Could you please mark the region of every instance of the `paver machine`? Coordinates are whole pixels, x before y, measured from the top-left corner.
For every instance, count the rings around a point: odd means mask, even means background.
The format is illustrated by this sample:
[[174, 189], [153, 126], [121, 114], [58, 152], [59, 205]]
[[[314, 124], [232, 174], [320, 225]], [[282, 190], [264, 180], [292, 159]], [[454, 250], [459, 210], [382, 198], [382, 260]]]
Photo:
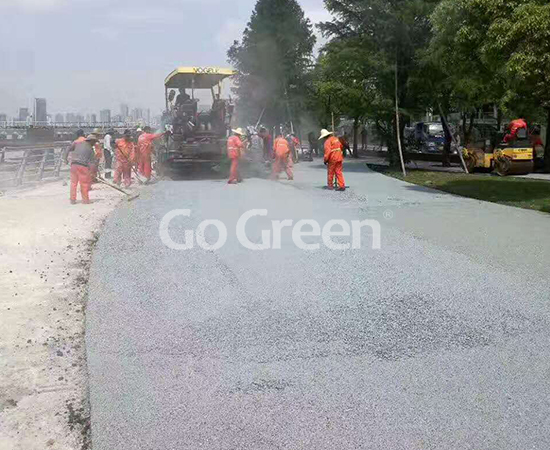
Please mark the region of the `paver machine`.
[[[222, 85], [224, 81], [236, 74], [235, 70], [210, 67], [179, 67], [169, 74], [165, 81], [165, 88], [166, 110], [163, 115], [163, 126], [171, 131], [163, 144], [159, 145], [157, 151], [158, 165], [161, 171], [178, 165], [189, 164], [201, 164], [216, 167], [226, 157], [226, 144], [234, 107], [230, 101], [222, 99]], [[202, 105], [197, 97], [199, 90], [210, 91], [212, 99], [211, 105]]]

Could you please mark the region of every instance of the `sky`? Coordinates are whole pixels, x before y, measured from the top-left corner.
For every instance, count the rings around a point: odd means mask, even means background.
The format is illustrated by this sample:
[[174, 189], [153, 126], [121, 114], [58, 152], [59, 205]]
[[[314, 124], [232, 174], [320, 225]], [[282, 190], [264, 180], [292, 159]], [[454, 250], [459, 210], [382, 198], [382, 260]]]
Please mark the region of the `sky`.
[[[228, 66], [226, 53], [233, 41], [240, 38], [257, 0], [0, 0], [0, 113], [16, 116], [19, 107], [29, 107], [32, 112], [33, 97], [45, 97], [48, 103], [48, 115], [62, 112], [98, 113], [100, 109], [110, 108], [113, 114], [120, 114], [120, 103], [126, 103], [131, 107], [150, 108], [153, 114], [160, 113], [164, 103], [164, 78], [177, 66]], [[330, 19], [322, 0], [299, 0], [307, 16], [315, 23]]]

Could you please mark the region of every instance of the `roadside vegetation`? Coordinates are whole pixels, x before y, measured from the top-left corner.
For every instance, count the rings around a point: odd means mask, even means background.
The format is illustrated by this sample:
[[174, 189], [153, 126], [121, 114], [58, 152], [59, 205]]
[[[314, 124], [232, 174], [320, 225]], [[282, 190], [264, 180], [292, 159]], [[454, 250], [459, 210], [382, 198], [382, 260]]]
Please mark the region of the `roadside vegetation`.
[[408, 169], [408, 174], [405, 179], [400, 171], [385, 165], [368, 164], [369, 168], [376, 171], [392, 177], [418, 185], [435, 189], [453, 194], [510, 206], [550, 213], [550, 182], [544, 181], [507, 177], [502, 177], [459, 173], [439, 172], [417, 169]]
[[[547, 124], [545, 164], [550, 170], [550, 3], [546, 0], [327, 0], [323, 3], [333, 18], [316, 26], [327, 40], [316, 58], [314, 54], [314, 28], [296, 0], [259, 0], [240, 42], [235, 42], [228, 54], [230, 62], [240, 71], [235, 90], [241, 110], [245, 110], [251, 124], [260, 118], [269, 126], [278, 126], [292, 119], [299, 124], [306, 114], [322, 128], [337, 126], [340, 118], [351, 119], [354, 124], [352, 148], [357, 149], [358, 131], [367, 121], [387, 145], [391, 163], [398, 163], [397, 136], [403, 141], [405, 125], [424, 117], [428, 110], [441, 117], [446, 134], [451, 134], [445, 118], [458, 117], [465, 145], [470, 142], [475, 119], [487, 109], [497, 113], [498, 129], [505, 118], [524, 116], [529, 123]], [[446, 142], [443, 157], [446, 165], [451, 143]]]

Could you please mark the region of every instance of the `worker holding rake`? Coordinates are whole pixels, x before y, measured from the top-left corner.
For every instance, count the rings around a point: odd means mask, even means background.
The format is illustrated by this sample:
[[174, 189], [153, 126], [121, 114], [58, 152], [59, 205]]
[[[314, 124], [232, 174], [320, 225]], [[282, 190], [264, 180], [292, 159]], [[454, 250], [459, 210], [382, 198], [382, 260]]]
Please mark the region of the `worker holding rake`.
[[125, 130], [124, 133], [123, 138], [116, 140], [116, 160], [117, 160], [114, 178], [115, 185], [120, 185], [122, 180], [126, 188], [130, 187], [132, 182], [132, 167], [135, 162], [135, 146], [132, 140], [132, 135], [130, 130]]
[[71, 164], [70, 175], [71, 173], [70, 188], [70, 200], [71, 204], [76, 204], [78, 186], [80, 185], [82, 200], [82, 204], [90, 204], [89, 192], [92, 180], [90, 168], [95, 164], [94, 146], [98, 139], [96, 135], [90, 135], [83, 140], [76, 141], [70, 146], [69, 151]]

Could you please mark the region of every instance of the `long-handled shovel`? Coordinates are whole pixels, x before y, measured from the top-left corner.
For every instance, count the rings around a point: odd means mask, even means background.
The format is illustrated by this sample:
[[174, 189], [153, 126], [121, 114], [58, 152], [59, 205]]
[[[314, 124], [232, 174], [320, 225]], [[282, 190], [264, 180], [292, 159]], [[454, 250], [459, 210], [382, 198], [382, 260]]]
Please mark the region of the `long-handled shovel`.
[[134, 200], [138, 198], [140, 195], [139, 193], [131, 194], [116, 186], [108, 182], [100, 176], [98, 176], [97, 179], [100, 183], [108, 186], [116, 190], [121, 193], [125, 194], [127, 197], [127, 201], [129, 202]]
[[141, 177], [141, 176], [135, 167], [135, 166], [132, 165], [132, 170], [138, 182], [138, 183], [142, 185], [147, 184], [147, 180], [144, 181]]

